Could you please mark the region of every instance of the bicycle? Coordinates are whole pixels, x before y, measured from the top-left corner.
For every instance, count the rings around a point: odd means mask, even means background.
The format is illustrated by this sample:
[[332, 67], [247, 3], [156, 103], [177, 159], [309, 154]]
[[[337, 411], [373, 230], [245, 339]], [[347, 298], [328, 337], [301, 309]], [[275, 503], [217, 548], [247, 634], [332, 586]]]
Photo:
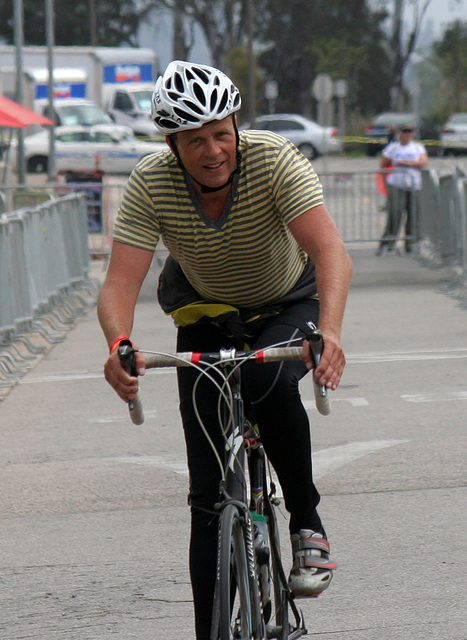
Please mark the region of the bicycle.
[[[200, 376], [207, 375], [219, 389], [219, 419], [223, 429], [226, 448], [224, 461], [212, 444], [221, 471], [220, 500], [214, 507], [219, 514], [216, 584], [213, 607], [211, 640], [295, 640], [307, 634], [304, 619], [293, 598], [282, 563], [276, 509], [280, 502], [276, 495], [276, 488], [268, 468], [264, 450], [249, 411], [245, 411], [241, 390], [241, 366], [245, 361], [265, 362], [299, 360], [303, 357], [301, 347], [275, 345], [266, 349], [238, 351], [234, 349], [205, 353], [188, 352], [171, 354], [154, 352], [143, 352], [147, 368], [181, 366], [193, 366], [199, 369]], [[119, 355], [123, 365], [130, 374], [135, 375], [135, 350], [131, 342], [123, 340], [119, 347]], [[309, 341], [315, 367], [319, 364], [322, 348], [322, 333], [310, 322]], [[316, 405], [320, 413], [326, 415], [331, 411], [326, 389], [313, 377]], [[136, 424], [142, 424], [144, 420], [140, 392], [129, 406], [131, 419]]]

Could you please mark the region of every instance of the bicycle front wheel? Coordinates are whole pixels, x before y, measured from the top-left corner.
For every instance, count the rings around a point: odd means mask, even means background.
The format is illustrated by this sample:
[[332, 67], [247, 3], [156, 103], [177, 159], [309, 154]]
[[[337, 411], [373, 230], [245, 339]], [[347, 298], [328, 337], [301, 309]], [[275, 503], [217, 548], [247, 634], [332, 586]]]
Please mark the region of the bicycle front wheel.
[[243, 514], [233, 505], [228, 505], [222, 512], [220, 519], [217, 575], [214, 602], [211, 640], [262, 640], [265, 636], [260, 599], [255, 567], [255, 559], [250, 530], [250, 539], [248, 535], [248, 525]]

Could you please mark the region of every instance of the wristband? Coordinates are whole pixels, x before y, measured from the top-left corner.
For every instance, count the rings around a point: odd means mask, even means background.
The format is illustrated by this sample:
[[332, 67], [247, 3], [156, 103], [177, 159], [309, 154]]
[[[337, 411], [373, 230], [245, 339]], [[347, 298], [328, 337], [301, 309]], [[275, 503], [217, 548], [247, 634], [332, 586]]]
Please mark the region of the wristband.
[[110, 346], [109, 352], [111, 355], [118, 346], [122, 340], [129, 340], [129, 337], [126, 335], [119, 335], [118, 337], [114, 339]]

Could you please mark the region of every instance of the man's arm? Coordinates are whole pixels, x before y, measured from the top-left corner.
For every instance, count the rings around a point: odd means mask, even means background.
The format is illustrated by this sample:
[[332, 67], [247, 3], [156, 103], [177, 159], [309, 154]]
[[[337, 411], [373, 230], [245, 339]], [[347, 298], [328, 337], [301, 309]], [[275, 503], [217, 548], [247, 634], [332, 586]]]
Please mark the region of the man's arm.
[[[97, 306], [98, 317], [109, 347], [116, 338], [121, 335], [130, 336], [133, 325], [135, 307], [141, 286], [148, 271], [154, 254], [149, 251], [137, 248], [118, 242], [114, 242], [110, 261], [105, 280], [100, 292]], [[138, 386], [137, 379], [128, 375], [119, 362], [117, 350], [115, 350], [106, 362], [104, 369], [106, 379], [122, 399], [127, 402], [135, 399]], [[144, 374], [144, 363], [141, 357], [137, 357], [137, 369]]]
[[[320, 312], [319, 327], [323, 333], [324, 349], [320, 363], [315, 373], [321, 385], [334, 390], [339, 384], [345, 364], [345, 358], [341, 344], [341, 329], [352, 272], [352, 263], [334, 223], [323, 204], [309, 210], [292, 221], [288, 226], [299, 244], [309, 256], [315, 266], [317, 286], [320, 300]], [[307, 366], [311, 367], [311, 358], [305, 351], [304, 356]]]
[[383, 155], [382, 154], [380, 162], [380, 166], [383, 170], [392, 166], [392, 160], [389, 158]]
[[427, 154], [422, 152], [417, 159], [412, 161], [406, 160], [398, 162], [397, 164], [409, 167], [418, 168], [420, 169], [424, 167], [428, 164], [428, 158]]

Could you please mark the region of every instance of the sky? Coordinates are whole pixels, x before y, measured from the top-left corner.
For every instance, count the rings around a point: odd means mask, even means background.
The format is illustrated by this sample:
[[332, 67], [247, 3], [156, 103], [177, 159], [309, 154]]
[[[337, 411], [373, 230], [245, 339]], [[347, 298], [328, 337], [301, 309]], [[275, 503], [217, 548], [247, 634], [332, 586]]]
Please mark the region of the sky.
[[424, 22], [426, 27], [429, 20], [433, 20], [433, 30], [436, 38], [440, 38], [447, 25], [457, 19], [467, 21], [467, 0], [461, 0], [457, 2], [454, 0], [432, 0], [425, 15]]

